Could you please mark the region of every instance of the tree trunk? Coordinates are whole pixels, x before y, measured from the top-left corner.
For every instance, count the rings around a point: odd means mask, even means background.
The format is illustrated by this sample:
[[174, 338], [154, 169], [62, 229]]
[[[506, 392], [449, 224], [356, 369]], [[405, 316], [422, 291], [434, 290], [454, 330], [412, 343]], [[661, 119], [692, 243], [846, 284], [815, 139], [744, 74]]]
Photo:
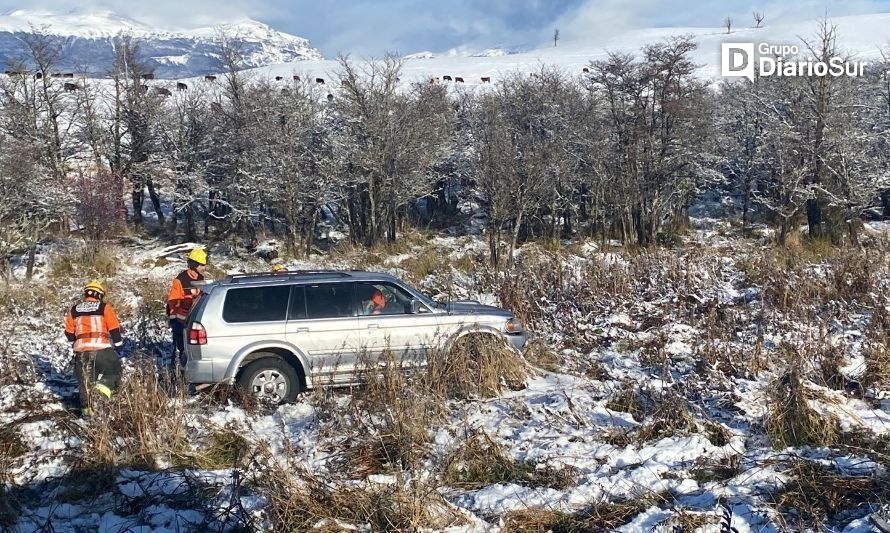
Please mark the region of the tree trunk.
[[881, 192], [881, 199], [883, 210], [883, 218], [886, 220], [890, 220], [890, 189], [887, 189]]
[[509, 252], [507, 260], [507, 265], [512, 267], [513, 261], [513, 253], [517, 246], [519, 238], [520, 230], [522, 226], [523, 218], [523, 212], [520, 210], [515, 221]]
[[143, 185], [134, 183], [131, 196], [132, 200], [132, 205], [134, 213], [133, 216], [133, 220], [134, 226], [138, 227], [142, 225], [142, 207], [144, 200], [144, 194]]
[[319, 210], [314, 208], [309, 227], [309, 229], [306, 235], [305, 246], [305, 257], [308, 258], [310, 257], [312, 246], [314, 242], [314, 236], [319, 216]]
[[28, 252], [28, 256], [26, 264], [26, 280], [29, 281], [32, 279], [35, 264], [37, 243], [35, 242], [29, 246]]
[[497, 268], [499, 263], [499, 247], [500, 221], [494, 220], [492, 222], [492, 226], [489, 231], [489, 248], [491, 265], [495, 268]]
[[809, 198], [806, 203], [806, 209], [809, 234], [810, 238], [821, 238], [823, 234], [821, 209], [817, 198]]
[[154, 209], [157, 215], [159, 227], [163, 228], [165, 222], [165, 218], [162, 210], [159, 196], [156, 192], [154, 187], [153, 180], [147, 179], [147, 185], [149, 196], [151, 201]]

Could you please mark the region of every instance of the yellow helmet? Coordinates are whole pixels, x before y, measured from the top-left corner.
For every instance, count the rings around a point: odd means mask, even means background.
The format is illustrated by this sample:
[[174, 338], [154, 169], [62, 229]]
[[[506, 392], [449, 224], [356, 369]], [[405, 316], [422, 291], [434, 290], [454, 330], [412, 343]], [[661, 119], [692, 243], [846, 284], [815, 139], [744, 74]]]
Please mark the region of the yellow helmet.
[[272, 266], [272, 271], [275, 272], [282, 272], [286, 270], [283, 264], [278, 263], [273, 265]]
[[207, 265], [207, 254], [205, 250], [201, 248], [196, 248], [192, 249], [188, 255], [188, 259], [196, 262], [201, 265]]
[[101, 282], [97, 280], [93, 280], [86, 284], [84, 288], [85, 293], [89, 291], [95, 292], [99, 296], [105, 296], [105, 290]]

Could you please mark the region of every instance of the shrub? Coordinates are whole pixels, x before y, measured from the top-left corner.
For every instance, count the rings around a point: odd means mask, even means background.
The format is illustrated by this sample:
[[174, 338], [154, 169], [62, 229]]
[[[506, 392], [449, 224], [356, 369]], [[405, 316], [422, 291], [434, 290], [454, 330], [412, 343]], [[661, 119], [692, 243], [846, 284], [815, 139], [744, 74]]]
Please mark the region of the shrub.
[[826, 413], [819, 413], [808, 404], [816, 395], [807, 388], [800, 374], [799, 364], [792, 364], [791, 368], [782, 376], [769, 385], [768, 408], [764, 428], [774, 447], [779, 448], [808, 445], [819, 446], [831, 445], [837, 441], [839, 429], [837, 421]]
[[523, 388], [527, 373], [527, 367], [523, 360], [512, 350], [505, 347], [502, 340], [491, 335], [470, 334], [458, 339], [447, 354], [443, 352], [435, 352], [428, 355], [425, 380], [431, 391], [443, 397], [461, 399], [480, 397], [484, 398], [496, 396], [505, 388], [516, 390]]

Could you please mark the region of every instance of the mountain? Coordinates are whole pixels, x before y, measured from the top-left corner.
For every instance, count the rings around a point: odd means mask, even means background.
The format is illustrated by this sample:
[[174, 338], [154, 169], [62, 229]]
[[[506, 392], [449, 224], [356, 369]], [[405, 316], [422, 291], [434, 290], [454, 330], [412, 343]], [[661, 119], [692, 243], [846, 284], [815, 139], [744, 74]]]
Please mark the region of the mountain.
[[277, 31], [262, 23], [248, 19], [222, 24], [218, 26], [175, 30], [157, 29], [110, 12], [97, 12], [56, 14], [47, 12], [17, 10], [0, 14], [0, 60], [8, 65], [27, 58], [23, 38], [37, 31], [47, 34], [53, 42], [61, 45], [61, 55], [57, 65], [60, 71], [82, 72], [92, 76], [101, 76], [108, 72], [114, 60], [114, 41], [127, 35], [139, 43], [140, 57], [159, 78], [181, 78], [221, 72], [223, 66], [218, 56], [217, 37], [221, 31], [234, 38], [244, 53], [243, 68], [260, 67], [271, 64], [304, 60], [319, 60], [323, 57], [306, 39]]

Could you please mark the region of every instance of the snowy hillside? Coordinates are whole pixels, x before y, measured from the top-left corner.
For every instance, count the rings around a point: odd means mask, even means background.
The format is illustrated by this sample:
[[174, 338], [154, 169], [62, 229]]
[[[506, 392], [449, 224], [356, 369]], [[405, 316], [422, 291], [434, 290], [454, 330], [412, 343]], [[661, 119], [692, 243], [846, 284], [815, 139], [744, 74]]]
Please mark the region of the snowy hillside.
[[[760, 28], [740, 27], [727, 34], [725, 28], [713, 27], [672, 27], [635, 30], [614, 37], [601, 39], [594, 35], [582, 40], [563, 40], [557, 47], [547, 46], [518, 53], [507, 53], [502, 50], [474, 51], [452, 51], [440, 54], [424, 51], [408, 55], [403, 70], [403, 82], [422, 81], [443, 76], [462, 77], [467, 85], [480, 85], [482, 77], [489, 77], [494, 83], [499, 75], [510, 71], [533, 72], [542, 64], [562, 66], [570, 73], [578, 73], [593, 60], [605, 58], [609, 52], [638, 52], [644, 46], [672, 36], [693, 35], [699, 47], [693, 54], [693, 58], [701, 67], [698, 75], [708, 79], [717, 79], [720, 74], [720, 44], [724, 42], [767, 42], [771, 44], [794, 44], [802, 48], [801, 37], [811, 39], [816, 29], [817, 19], [772, 25], [766, 24]], [[881, 58], [880, 49], [890, 46], [890, 12], [865, 15], [834, 17], [829, 20], [837, 26], [839, 46], [865, 60]], [[331, 77], [338, 69], [334, 60], [323, 60], [276, 65], [259, 69], [257, 73], [271, 77], [298, 72], [314, 77]]]
[[114, 57], [113, 39], [120, 36], [130, 36], [140, 43], [141, 55], [159, 78], [174, 78], [201, 75], [220, 71], [222, 66], [216, 55], [218, 49], [215, 43], [219, 30], [235, 38], [244, 49], [244, 68], [263, 66], [276, 63], [321, 59], [321, 54], [305, 39], [277, 31], [262, 23], [247, 19], [212, 27], [169, 30], [153, 28], [134, 20], [122, 17], [110, 12], [73, 13], [61, 15], [45, 12], [18, 10], [0, 16], [0, 59], [7, 63], [23, 58], [23, 47], [21, 40], [25, 34], [38, 30], [50, 35], [63, 46], [59, 70], [86, 72], [93, 76], [103, 76], [109, 69]]

